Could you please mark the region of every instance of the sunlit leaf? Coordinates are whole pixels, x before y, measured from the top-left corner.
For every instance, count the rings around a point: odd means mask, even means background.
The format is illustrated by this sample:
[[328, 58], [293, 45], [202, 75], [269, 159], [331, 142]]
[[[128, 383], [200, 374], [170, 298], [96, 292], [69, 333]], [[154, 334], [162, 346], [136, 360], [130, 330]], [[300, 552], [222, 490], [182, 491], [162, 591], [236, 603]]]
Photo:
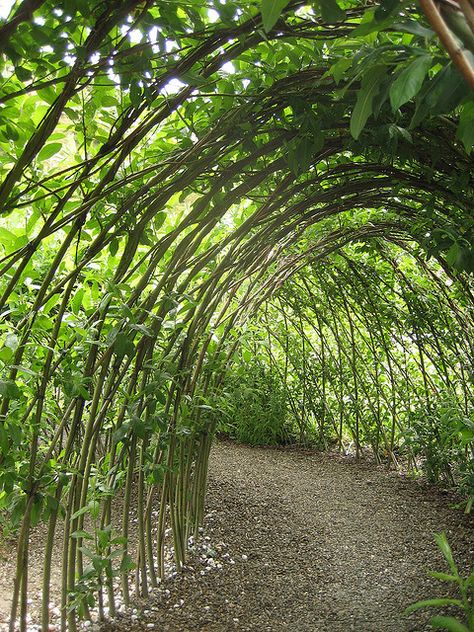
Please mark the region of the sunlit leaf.
[[373, 68], [370, 73], [366, 74], [363, 78], [361, 83], [361, 87], [357, 95], [357, 100], [352, 113], [350, 125], [350, 129], [352, 136], [356, 139], [359, 137], [372, 113], [373, 100], [379, 91], [382, 77], [386, 74], [386, 66], [382, 65], [378, 65]]
[[289, 0], [262, 0], [261, 8], [263, 25], [266, 32], [269, 32], [277, 22], [284, 8], [289, 4]]

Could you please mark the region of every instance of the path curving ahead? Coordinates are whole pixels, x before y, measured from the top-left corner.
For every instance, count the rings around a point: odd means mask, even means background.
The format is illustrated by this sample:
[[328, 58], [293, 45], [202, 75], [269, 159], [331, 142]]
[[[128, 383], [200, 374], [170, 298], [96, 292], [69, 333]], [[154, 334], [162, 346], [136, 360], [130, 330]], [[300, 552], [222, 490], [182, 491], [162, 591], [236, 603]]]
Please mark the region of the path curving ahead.
[[144, 611], [102, 626], [103, 631], [147, 630], [154, 629], [166, 632], [225, 632], [229, 631], [290, 632], [399, 632], [428, 630], [426, 613], [407, 619], [400, 614], [406, 606], [418, 599], [446, 594], [445, 588], [426, 576], [426, 569], [445, 570], [443, 561], [433, 541], [432, 533], [446, 530], [457, 557], [465, 568], [474, 561], [474, 526], [470, 518], [450, 508], [450, 498], [420, 484], [371, 465], [356, 463], [344, 457], [304, 453], [300, 451], [253, 448], [227, 443], [217, 443], [213, 449], [211, 459], [206, 532], [210, 538], [212, 565], [223, 566], [209, 570], [209, 564], [197, 561], [191, 570], [168, 584], [169, 592], [151, 600]]

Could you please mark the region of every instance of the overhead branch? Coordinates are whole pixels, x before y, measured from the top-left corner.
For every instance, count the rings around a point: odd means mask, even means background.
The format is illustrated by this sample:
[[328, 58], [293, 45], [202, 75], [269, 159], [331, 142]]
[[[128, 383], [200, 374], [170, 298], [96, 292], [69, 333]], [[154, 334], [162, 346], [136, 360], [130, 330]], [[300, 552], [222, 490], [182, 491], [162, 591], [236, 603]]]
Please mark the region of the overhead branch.
[[426, 17], [435, 31], [450, 57], [472, 90], [474, 90], [474, 70], [462, 47], [458, 43], [443, 18], [437, 6], [433, 0], [420, 0], [420, 4], [424, 12]]
[[24, 0], [10, 20], [0, 27], [0, 54], [3, 53], [8, 43], [11, 36], [20, 24], [31, 19], [34, 13], [46, 0]]

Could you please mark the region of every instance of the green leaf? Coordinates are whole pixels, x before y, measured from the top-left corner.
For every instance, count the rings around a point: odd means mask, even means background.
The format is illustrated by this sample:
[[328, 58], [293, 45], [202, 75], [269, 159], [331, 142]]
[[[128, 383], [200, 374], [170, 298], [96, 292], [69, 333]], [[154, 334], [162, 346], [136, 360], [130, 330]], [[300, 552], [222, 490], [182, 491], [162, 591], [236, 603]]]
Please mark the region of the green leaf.
[[458, 570], [453, 557], [452, 551], [448, 542], [445, 532], [440, 533], [435, 535], [435, 539], [437, 544], [439, 548], [443, 554], [453, 574], [458, 574]]
[[121, 562], [120, 569], [120, 573], [126, 573], [134, 569], [136, 566], [131, 557], [129, 553], [125, 554]]
[[0, 349], [0, 360], [6, 364], [9, 363], [13, 356], [14, 352], [10, 349], [6, 347], [4, 347]]
[[85, 546], [80, 546], [79, 549], [84, 555], [91, 559], [99, 559], [100, 561], [100, 557], [97, 556], [95, 552], [89, 548]]
[[155, 217], [154, 223], [155, 229], [155, 230], [159, 230], [164, 223], [165, 219], [166, 219], [167, 215], [166, 211], [160, 211]]
[[435, 598], [433, 599], [423, 600], [410, 605], [404, 612], [404, 614], [409, 614], [417, 610], [428, 607], [437, 607], [454, 606], [462, 608], [463, 606], [462, 602], [459, 600], [451, 598]]
[[43, 508], [44, 498], [43, 496], [38, 494], [35, 498], [31, 508], [31, 525], [36, 527], [41, 518], [41, 513]]
[[5, 228], [0, 226], [0, 245], [1, 245], [8, 251], [10, 250], [9, 246], [11, 246], [16, 240], [16, 235], [10, 231]]
[[74, 520], [89, 511], [89, 506], [86, 505], [71, 515], [70, 519], [71, 521]]
[[5, 134], [8, 139], [13, 141], [17, 141], [20, 137], [18, 132], [17, 132], [15, 128], [8, 124], [6, 124], [5, 129]]
[[11, 512], [11, 521], [14, 525], [18, 525], [23, 517], [26, 508], [27, 498], [25, 494], [23, 494], [15, 500], [14, 506]]
[[262, 0], [261, 10], [263, 26], [265, 31], [268, 32], [271, 30], [278, 20], [284, 8], [289, 4], [289, 0]]
[[130, 430], [130, 426], [128, 422], [121, 424], [113, 433], [113, 439], [115, 443], [117, 443], [123, 440], [127, 435]]
[[358, 91], [357, 100], [351, 117], [350, 130], [353, 138], [358, 139], [365, 126], [368, 119], [372, 113], [372, 109], [374, 97], [378, 94], [381, 84], [381, 80], [386, 72], [386, 65], [376, 65], [363, 77], [360, 90]]
[[246, 363], [250, 362], [252, 358], [252, 353], [248, 350], [243, 350], [242, 355], [243, 358]]
[[164, 393], [160, 391], [155, 392], [155, 396], [159, 403], [165, 405], [167, 400], [167, 395]]
[[141, 89], [135, 81], [131, 83], [130, 88], [130, 98], [131, 102], [134, 107], [138, 107], [141, 105], [142, 99], [142, 93]]
[[116, 107], [120, 105], [120, 104], [116, 97], [113, 96], [108, 94], [102, 94], [104, 95], [99, 95], [99, 99], [101, 106], [108, 108], [109, 107]]
[[470, 25], [462, 11], [455, 10], [457, 11], [447, 11], [443, 16], [451, 30], [463, 44], [464, 48], [468, 51], [474, 51], [474, 34], [471, 29]]
[[108, 530], [103, 529], [99, 529], [96, 533], [100, 547], [103, 549], [107, 546], [110, 541], [110, 531]]
[[122, 359], [125, 355], [132, 356], [135, 350], [133, 342], [129, 339], [127, 335], [121, 332], [117, 334], [114, 344], [114, 350], [118, 358]]
[[446, 262], [451, 266], [455, 266], [461, 254], [462, 250], [460, 245], [455, 241], [449, 248], [445, 254]]
[[21, 394], [20, 390], [15, 382], [11, 380], [0, 380], [0, 398], [15, 400], [20, 398]]
[[463, 104], [459, 119], [459, 124], [457, 129], [456, 136], [463, 143], [466, 153], [470, 154], [471, 150], [474, 145], [474, 99], [472, 99]]
[[0, 453], [7, 455], [9, 448], [9, 443], [7, 431], [5, 430], [5, 426], [2, 422], [2, 424], [0, 424]]
[[99, 515], [100, 509], [100, 503], [96, 500], [91, 500], [87, 507], [93, 519], [97, 519]]
[[445, 573], [433, 571], [431, 571], [427, 573], [430, 576], [441, 581], [444, 581], [455, 582], [459, 579], [456, 576]]
[[31, 79], [32, 74], [31, 70], [25, 68], [21, 66], [17, 66], [15, 69], [15, 73], [20, 81], [24, 82], [29, 80], [30, 79]]
[[48, 314], [54, 306], [55, 307], [61, 300], [61, 295], [59, 294], [54, 294], [45, 304], [43, 307], [43, 313]]
[[450, 632], [469, 632], [469, 630], [463, 623], [452, 617], [438, 615], [430, 619], [430, 624], [433, 628], [438, 629], [442, 629], [447, 630]]
[[352, 37], [362, 37], [377, 32], [382, 31], [386, 29], [390, 26], [392, 22], [391, 17], [382, 21], [378, 21], [374, 19], [366, 22], [362, 21], [352, 32]]
[[133, 422], [132, 429], [132, 433], [138, 437], [142, 439], [145, 437], [146, 433], [146, 426], [144, 422], [140, 420], [138, 420]]
[[74, 531], [71, 535], [72, 538], [79, 539], [84, 539], [93, 540], [93, 536], [89, 533], [83, 530], [76, 530], [78, 531]]
[[187, 70], [189, 71], [183, 72], [178, 74], [179, 79], [180, 79], [185, 83], [191, 86], [195, 86], [197, 87], [205, 85], [208, 83], [208, 80], [197, 72], [192, 70]]
[[109, 251], [111, 256], [113, 257], [117, 253], [119, 245], [119, 242], [117, 238], [113, 238], [110, 243], [109, 246]]
[[399, 11], [402, 7], [400, 0], [381, 0], [381, 1], [374, 14], [376, 20], [381, 21], [392, 14]]
[[410, 20], [408, 19], [401, 23], [394, 23], [392, 26], [392, 30], [397, 30], [403, 32], [409, 33], [423, 38], [428, 40], [432, 38], [434, 34], [434, 31], [421, 25], [420, 23], [414, 20]]
[[85, 292], [84, 288], [79, 288], [75, 294], [71, 301], [71, 308], [73, 313], [77, 315], [79, 313], [82, 303], [82, 302]]
[[451, 62], [450, 62], [433, 78], [426, 90], [421, 92], [413, 118], [410, 124], [410, 128], [416, 127], [426, 116], [430, 116], [449, 113], [459, 104], [469, 91], [468, 87], [462, 76]]
[[347, 69], [351, 67], [352, 63], [352, 59], [348, 58], [342, 58], [332, 65], [329, 72], [334, 78], [337, 86], [341, 80], [344, 76]]
[[62, 143], [51, 143], [44, 146], [41, 150], [38, 155], [38, 161], [42, 161], [46, 160], [50, 158], [60, 151], [62, 147]]
[[46, 504], [48, 508], [52, 511], [56, 511], [58, 509], [59, 505], [57, 498], [51, 495], [47, 495], [46, 498]]
[[339, 6], [336, 0], [320, 0], [321, 15], [324, 22], [331, 23], [335, 23], [343, 21], [345, 18], [345, 13]]
[[426, 75], [432, 63], [432, 58], [428, 55], [423, 55], [416, 59], [400, 73], [392, 84], [390, 90], [390, 101], [394, 112], [411, 99], [416, 96], [421, 88]]

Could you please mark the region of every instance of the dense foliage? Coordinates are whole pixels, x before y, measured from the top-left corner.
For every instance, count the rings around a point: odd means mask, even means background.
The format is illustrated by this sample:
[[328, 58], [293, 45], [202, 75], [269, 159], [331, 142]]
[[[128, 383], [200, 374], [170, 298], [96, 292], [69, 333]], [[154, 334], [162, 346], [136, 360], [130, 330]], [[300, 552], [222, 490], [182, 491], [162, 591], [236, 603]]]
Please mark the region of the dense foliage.
[[[263, 305], [241, 342], [249, 358], [259, 358], [259, 365], [239, 359], [230, 374], [242, 387], [236, 396], [231, 389], [226, 395], [233, 403], [236, 437], [251, 423], [244, 411], [252, 410], [254, 436], [264, 443], [294, 439], [324, 448], [336, 447], [358, 453], [367, 445], [380, 463], [387, 460], [397, 466], [399, 460], [416, 470], [420, 466], [432, 482], [456, 485], [469, 497], [474, 491], [474, 416], [472, 390], [472, 328], [470, 301], [460, 298], [456, 287], [441, 270], [427, 266], [416, 247], [410, 243], [411, 254], [397, 246], [379, 243], [371, 246], [357, 244], [295, 273], [276, 294]], [[265, 410], [255, 392], [252, 397], [261, 404], [257, 407], [241, 406], [251, 374], [256, 385], [264, 366], [276, 379], [271, 391], [286, 401], [287, 411], [274, 416], [274, 428], [286, 427], [286, 433], [277, 439], [269, 432], [272, 397], [264, 387], [254, 389], [268, 402]]]
[[[119, 577], [127, 604], [131, 568], [138, 593], [145, 596], [164, 571], [164, 530], [171, 525], [177, 567], [184, 563], [189, 536], [202, 522], [208, 454], [217, 423], [246, 418], [247, 439], [261, 441], [250, 416], [278, 420], [270, 436], [316, 437], [322, 446], [353, 441], [357, 452], [366, 445], [395, 462], [402, 447], [415, 459], [421, 454], [433, 477], [446, 476], [465, 486], [472, 444], [473, 186], [474, 98], [456, 62], [473, 60], [468, 20], [454, 34], [459, 52], [452, 62], [417, 4], [399, 0], [363, 5], [354, 1], [227, 2], [128, 0], [18, 0], [0, 23], [0, 315], [0, 504], [20, 530], [11, 629], [18, 615], [26, 630], [29, 532], [35, 523], [46, 521], [42, 630], [48, 630], [52, 547], [56, 531], [64, 531], [62, 567], [62, 629], [76, 630], [78, 616], [88, 616], [97, 599], [114, 614], [114, 581]], [[128, 515], [134, 502], [139, 516], [139, 554], [133, 561], [128, 552]], [[112, 512], [119, 494], [123, 512], [122, 533], [112, 530]], [[448, 433], [433, 456], [433, 435]]]

